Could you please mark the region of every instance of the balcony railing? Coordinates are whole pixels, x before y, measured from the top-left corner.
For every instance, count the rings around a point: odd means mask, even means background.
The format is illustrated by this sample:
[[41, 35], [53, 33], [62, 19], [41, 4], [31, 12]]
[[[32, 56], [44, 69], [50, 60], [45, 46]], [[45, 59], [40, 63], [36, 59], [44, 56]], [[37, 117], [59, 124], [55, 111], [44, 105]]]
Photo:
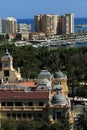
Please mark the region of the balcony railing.
[[0, 109], [1, 111], [8, 110], [37, 110], [45, 108], [45, 106], [1, 106]]

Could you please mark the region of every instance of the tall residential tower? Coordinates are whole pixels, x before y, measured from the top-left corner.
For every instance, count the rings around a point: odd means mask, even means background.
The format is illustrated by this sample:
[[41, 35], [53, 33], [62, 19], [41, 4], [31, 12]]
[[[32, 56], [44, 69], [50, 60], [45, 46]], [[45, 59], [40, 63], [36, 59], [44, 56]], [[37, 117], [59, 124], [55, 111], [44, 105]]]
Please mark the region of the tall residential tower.
[[2, 33], [2, 19], [0, 17], [0, 33]]
[[58, 18], [58, 15], [54, 14], [49, 15], [51, 14], [40, 14], [42, 15], [37, 15], [34, 17], [35, 29], [36, 32], [42, 32], [46, 34], [57, 34]]
[[37, 15], [34, 17], [35, 31], [38, 32], [42, 32], [46, 34], [67, 34], [74, 33], [74, 14], [67, 14], [60, 16], [59, 16], [55, 14], [40, 14], [42, 15]]
[[11, 34], [15, 34], [17, 31], [17, 20], [15, 18], [11, 17], [7, 17], [4, 21], [4, 27], [5, 33]]
[[59, 34], [67, 34], [74, 33], [74, 14], [66, 14], [61, 16], [60, 15], [59, 24]]

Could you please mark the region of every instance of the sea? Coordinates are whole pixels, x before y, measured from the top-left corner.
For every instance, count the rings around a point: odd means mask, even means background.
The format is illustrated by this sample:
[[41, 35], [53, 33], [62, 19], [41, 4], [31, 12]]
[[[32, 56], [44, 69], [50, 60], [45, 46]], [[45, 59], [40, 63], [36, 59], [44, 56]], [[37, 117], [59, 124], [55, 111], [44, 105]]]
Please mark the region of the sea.
[[74, 32], [83, 31], [87, 31], [87, 23], [87, 18], [75, 18], [74, 21], [74, 25], [86, 25], [86, 26], [74, 26]]

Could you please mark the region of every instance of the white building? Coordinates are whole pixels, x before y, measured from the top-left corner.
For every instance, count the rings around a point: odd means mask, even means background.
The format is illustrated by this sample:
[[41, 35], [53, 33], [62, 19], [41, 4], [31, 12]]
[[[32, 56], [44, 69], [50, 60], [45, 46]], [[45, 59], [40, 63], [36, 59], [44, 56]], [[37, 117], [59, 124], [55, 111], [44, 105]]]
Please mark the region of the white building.
[[22, 33], [29, 32], [30, 32], [31, 28], [31, 24], [22, 23], [24, 24], [20, 23], [22, 24], [18, 24], [18, 32]]

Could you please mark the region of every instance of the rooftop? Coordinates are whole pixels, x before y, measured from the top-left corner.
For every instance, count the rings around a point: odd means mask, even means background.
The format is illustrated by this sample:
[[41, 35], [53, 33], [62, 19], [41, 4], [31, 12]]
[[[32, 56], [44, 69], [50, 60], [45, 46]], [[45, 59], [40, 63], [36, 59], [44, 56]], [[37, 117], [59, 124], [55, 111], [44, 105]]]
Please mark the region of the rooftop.
[[49, 92], [47, 91], [43, 92], [43, 91], [38, 92], [40, 91], [27, 92], [21, 91], [9, 91], [3, 90], [5, 91], [0, 91], [0, 100], [6, 99], [4, 100], [11, 99], [37, 99], [35, 100], [40, 99], [48, 99], [49, 97]]

